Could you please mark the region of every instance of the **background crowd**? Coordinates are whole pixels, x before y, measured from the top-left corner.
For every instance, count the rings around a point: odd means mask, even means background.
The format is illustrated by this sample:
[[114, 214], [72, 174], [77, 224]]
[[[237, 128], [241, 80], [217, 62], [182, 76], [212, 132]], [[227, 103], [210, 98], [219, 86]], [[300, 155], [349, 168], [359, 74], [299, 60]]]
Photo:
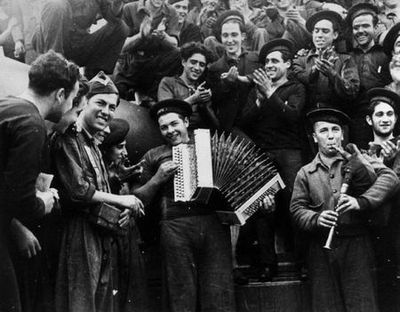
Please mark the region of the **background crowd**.
[[[173, 311], [235, 311], [234, 285], [285, 279], [310, 279], [312, 306], [315, 311], [394, 311], [400, 308], [395, 299], [400, 276], [400, 240], [397, 186], [400, 175], [400, 126], [397, 122], [400, 106], [400, 5], [399, 1], [237, 0], [0, 0], [0, 47], [5, 56], [30, 65], [29, 86], [21, 96], [4, 98], [0, 103], [0, 172], [1, 238], [0, 311], [150, 311], [153, 301], [147, 286], [150, 267], [146, 247], [156, 241], [160, 248], [163, 308]], [[242, 227], [221, 225], [213, 212], [218, 203], [212, 202], [206, 205], [178, 204], [173, 201], [172, 178], [178, 167], [171, 160], [171, 147], [191, 140], [191, 132], [197, 128], [207, 128], [214, 132], [225, 131], [254, 142], [274, 163], [286, 186], [275, 196], [267, 196], [257, 213]], [[348, 196], [340, 191], [347, 167], [342, 162], [358, 169]], [[321, 251], [329, 228], [337, 225], [335, 252], [328, 255]], [[345, 157], [331, 151], [332, 145], [341, 150], [342, 142], [356, 144]], [[118, 230], [103, 220], [105, 214], [109, 217], [116, 206]], [[46, 173], [54, 176], [52, 184], [37, 181], [46, 179]], [[343, 218], [333, 211], [336, 206], [342, 213], [350, 211]]]

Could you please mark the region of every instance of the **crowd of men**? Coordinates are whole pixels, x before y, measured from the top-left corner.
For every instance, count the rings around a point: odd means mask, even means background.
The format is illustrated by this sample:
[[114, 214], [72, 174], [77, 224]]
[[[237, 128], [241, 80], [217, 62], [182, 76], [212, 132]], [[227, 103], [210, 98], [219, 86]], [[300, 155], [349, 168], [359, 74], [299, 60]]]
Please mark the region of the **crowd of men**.
[[[394, 283], [400, 280], [399, 182], [400, 174], [400, 147], [398, 117], [400, 110], [400, 5], [399, 1], [235, 0], [34, 0], [0, 0], [0, 45], [5, 55], [30, 65], [28, 86], [22, 94], [0, 99], [0, 311], [55, 311], [59, 312], [150, 311], [153, 299], [148, 291], [146, 269], [140, 245], [141, 235], [137, 222], [157, 210], [158, 232], [162, 269], [162, 307], [167, 311], [236, 311], [234, 284], [247, 284], [249, 280], [237, 266], [252, 247], [251, 265], [259, 282], [271, 281], [279, 272], [278, 254], [293, 254], [298, 271], [309, 280], [312, 311], [379, 311], [389, 308], [381, 287], [379, 265], [390, 259], [391, 264], [385, 277]], [[274, 195], [265, 196], [259, 209], [243, 227], [223, 225], [215, 213], [220, 203], [213, 198], [206, 203], [174, 201], [173, 178], [179, 167], [172, 159], [172, 147], [193, 142], [192, 132], [199, 127], [226, 133], [254, 142], [273, 162], [287, 187]], [[137, 104], [150, 115], [165, 143], [146, 151], [138, 164], [130, 163], [125, 143], [132, 137], [132, 120], [114, 117], [121, 106], [133, 111]], [[138, 118], [136, 128], [149, 126]], [[141, 140], [153, 141], [145, 135]]]

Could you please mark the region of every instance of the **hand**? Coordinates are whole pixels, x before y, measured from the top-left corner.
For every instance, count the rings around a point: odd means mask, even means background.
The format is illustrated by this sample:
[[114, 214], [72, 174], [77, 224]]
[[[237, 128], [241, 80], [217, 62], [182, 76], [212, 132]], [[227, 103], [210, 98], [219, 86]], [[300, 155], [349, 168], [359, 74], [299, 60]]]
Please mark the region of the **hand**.
[[203, 103], [207, 102], [211, 100], [211, 96], [212, 94], [210, 89], [206, 89], [204, 88], [205, 82], [202, 82], [197, 88], [195, 92], [192, 96], [194, 100], [194, 103], [200, 102]]
[[140, 175], [143, 171], [142, 162], [140, 162], [131, 166], [125, 166], [125, 164], [121, 161], [118, 166], [117, 171], [118, 176], [121, 181], [125, 181], [127, 179], [136, 176], [140, 176]]
[[119, 226], [122, 228], [127, 227], [129, 225], [130, 217], [132, 212], [133, 211], [129, 209], [125, 209], [120, 215], [120, 217], [118, 221]]
[[141, 24], [140, 27], [140, 31], [139, 31], [142, 37], [148, 37], [150, 35], [151, 31], [151, 19], [150, 17], [146, 15], [143, 19]]
[[400, 140], [395, 144], [390, 141], [383, 142], [381, 145], [382, 147], [381, 154], [384, 158], [384, 160], [390, 161], [396, 156], [400, 149]]
[[355, 210], [360, 210], [360, 207], [357, 200], [353, 197], [349, 195], [345, 194], [341, 194], [339, 199], [338, 206], [336, 209], [336, 212], [340, 214], [342, 214], [348, 211]]
[[329, 228], [333, 226], [337, 226], [337, 222], [339, 214], [335, 211], [331, 210], [323, 210], [319, 215], [317, 220], [317, 224], [320, 228], [321, 227]]
[[269, 193], [260, 203], [260, 210], [266, 213], [270, 213], [274, 212], [276, 207], [275, 202], [275, 198], [273, 195], [269, 195]]
[[13, 221], [14, 225], [12, 229], [15, 239], [18, 251], [23, 257], [31, 258], [37, 255], [41, 251], [41, 247], [39, 242], [35, 235], [26, 227], [21, 223], [19, 221], [14, 219], [16, 221]]
[[271, 80], [270, 79], [267, 75], [264, 70], [260, 69], [256, 69], [253, 74], [253, 80], [257, 87], [257, 90], [266, 97], [269, 98], [272, 94]]
[[235, 82], [238, 78], [239, 72], [238, 74], [238, 70], [236, 66], [232, 66], [227, 73], [222, 73], [221, 75], [221, 79], [225, 79], [231, 82]]
[[141, 200], [135, 196], [133, 195], [122, 195], [118, 196], [118, 205], [124, 208], [131, 209], [134, 215], [137, 216], [144, 215], [144, 209], [143, 211], [144, 206]]
[[211, 28], [213, 28], [217, 20], [214, 16], [211, 16], [207, 18], [205, 22], [206, 27]]
[[286, 16], [287, 18], [296, 22], [300, 24], [305, 25], [306, 21], [305, 20], [300, 14], [299, 10], [293, 6], [286, 11]]
[[178, 165], [172, 161], [166, 161], [160, 165], [154, 177], [156, 180], [158, 184], [160, 184], [164, 183], [170, 179], [175, 173], [178, 168]]
[[14, 51], [14, 55], [16, 58], [20, 58], [25, 53], [25, 49], [24, 45], [22, 41], [18, 40], [17, 42], [16, 40]]
[[[50, 190], [43, 192], [42, 192], [38, 190], [36, 192], [36, 197], [40, 198], [43, 202], [45, 207], [45, 214], [49, 214], [52, 210], [54, 206], [55, 202], [57, 198], [55, 196], [55, 189], [50, 189]], [[57, 196], [58, 198], [58, 193]]]
[[334, 70], [334, 65], [333, 63], [329, 61], [324, 59], [320, 60], [321, 59], [316, 59], [315, 62], [316, 69], [326, 76], [333, 75], [336, 73], [335, 68]]

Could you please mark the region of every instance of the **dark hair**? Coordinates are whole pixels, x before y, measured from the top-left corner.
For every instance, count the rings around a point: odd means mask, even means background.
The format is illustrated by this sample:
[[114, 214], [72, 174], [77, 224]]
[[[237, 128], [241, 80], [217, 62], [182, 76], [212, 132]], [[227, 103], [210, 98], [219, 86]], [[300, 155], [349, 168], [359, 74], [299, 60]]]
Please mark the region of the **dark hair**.
[[88, 94], [89, 90], [89, 83], [86, 77], [82, 76], [79, 81], [79, 90], [76, 96], [73, 100], [72, 106], [75, 107], [77, 107], [81, 101], [82, 97]]
[[378, 23], [379, 22], [379, 18], [378, 15], [375, 14], [371, 12], [365, 12], [367, 13], [360, 14], [353, 18], [351, 22], [351, 28], [354, 20], [354, 19], [360, 16], [363, 16], [368, 15], [372, 16], [372, 20], [374, 28]]
[[394, 114], [397, 115], [397, 112], [395, 108], [392, 104], [376, 100], [374, 100], [368, 105], [367, 110], [367, 114], [365, 115], [369, 116], [372, 120], [372, 116], [375, 110], [376, 106], [381, 103], [385, 103], [389, 105], [393, 108]]
[[60, 54], [51, 50], [46, 53], [38, 57], [32, 64], [29, 73], [29, 88], [33, 90], [37, 94], [41, 96], [46, 96], [57, 89], [64, 88], [66, 97], [68, 97], [70, 93], [73, 89], [80, 76], [79, 70], [78, 66], [73, 63], [68, 61]]
[[196, 54], [200, 54], [204, 55], [207, 65], [212, 59], [212, 55], [210, 50], [204, 45], [198, 42], [191, 42], [183, 45], [180, 49], [180, 53], [182, 60], [187, 61], [192, 55]]
[[293, 55], [290, 51], [284, 50], [279, 51], [281, 54], [282, 60], [285, 62], [291, 61], [293, 57]]

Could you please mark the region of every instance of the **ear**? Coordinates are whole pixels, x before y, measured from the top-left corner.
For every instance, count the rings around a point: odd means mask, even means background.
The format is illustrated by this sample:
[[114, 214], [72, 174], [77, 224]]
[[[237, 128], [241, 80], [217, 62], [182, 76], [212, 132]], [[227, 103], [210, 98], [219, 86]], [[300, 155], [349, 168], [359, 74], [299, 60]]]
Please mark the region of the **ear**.
[[65, 90], [64, 88], [60, 88], [55, 91], [55, 96], [56, 100], [60, 103], [64, 101], [65, 99]]
[[189, 126], [189, 118], [188, 117], [184, 117], [184, 124], [187, 129]]
[[334, 40], [336, 40], [337, 39], [339, 35], [338, 31], [334, 31], [333, 37], [334, 35]]
[[317, 139], [314, 131], [312, 134], [314, 143], [317, 143]]
[[246, 34], [245, 32], [242, 32], [242, 39], [243, 41], [246, 40], [247, 35]]
[[368, 114], [366, 117], [366, 121], [369, 126], [372, 126], [372, 120], [370, 116]]
[[289, 61], [285, 62], [285, 65], [288, 70], [290, 68], [292, 63], [291, 64], [291, 60], [287, 60]]

